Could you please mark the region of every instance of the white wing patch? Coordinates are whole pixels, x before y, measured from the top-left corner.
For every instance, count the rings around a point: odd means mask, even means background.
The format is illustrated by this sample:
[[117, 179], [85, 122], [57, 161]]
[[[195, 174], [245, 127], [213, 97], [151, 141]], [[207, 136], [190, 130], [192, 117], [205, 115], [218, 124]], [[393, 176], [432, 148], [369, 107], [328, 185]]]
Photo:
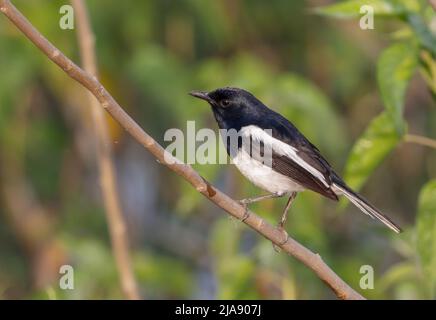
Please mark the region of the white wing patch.
[[232, 159], [232, 161], [242, 174], [255, 185], [269, 192], [274, 193], [283, 194], [296, 191], [299, 192], [304, 190], [305, 188], [298, 183], [294, 181], [289, 177], [281, 174], [275, 171], [269, 166], [267, 166], [251, 157], [244, 149], [240, 149]]
[[291, 159], [314, 176], [323, 183], [327, 187], [331, 187], [326, 181], [324, 175], [318, 170], [312, 166], [303, 159], [297, 154], [297, 149], [273, 137], [267, 133], [262, 129], [253, 125], [249, 125], [251, 126], [242, 127], [240, 131], [241, 136], [248, 138], [250, 135], [253, 139], [264, 142], [264, 144], [271, 145], [273, 151], [281, 155], [289, 157]]

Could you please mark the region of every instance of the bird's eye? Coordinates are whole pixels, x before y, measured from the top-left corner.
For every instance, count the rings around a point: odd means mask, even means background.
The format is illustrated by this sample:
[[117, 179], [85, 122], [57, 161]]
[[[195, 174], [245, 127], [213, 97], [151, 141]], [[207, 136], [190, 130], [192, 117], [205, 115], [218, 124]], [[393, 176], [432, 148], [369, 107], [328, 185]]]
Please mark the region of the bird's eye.
[[225, 99], [226, 100], [223, 100], [221, 101], [221, 105], [224, 107], [226, 107], [230, 105], [230, 101]]

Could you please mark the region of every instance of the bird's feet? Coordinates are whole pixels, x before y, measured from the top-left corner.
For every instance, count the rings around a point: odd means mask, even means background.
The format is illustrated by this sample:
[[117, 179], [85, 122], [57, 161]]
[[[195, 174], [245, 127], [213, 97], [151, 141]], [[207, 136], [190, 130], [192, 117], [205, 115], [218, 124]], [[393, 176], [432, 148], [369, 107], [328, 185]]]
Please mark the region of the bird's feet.
[[288, 233], [286, 231], [283, 226], [279, 223], [279, 226], [278, 224], [277, 229], [281, 232], [283, 236], [283, 240], [277, 245], [274, 243], [273, 242], [273, 247], [276, 252], [280, 252], [281, 250], [281, 248], [280, 247], [286, 243], [288, 241], [289, 237]]
[[241, 222], [245, 222], [248, 218], [250, 214], [249, 212], [248, 205], [250, 203], [247, 199], [243, 199], [238, 201], [239, 204], [244, 207], [244, 214], [242, 218], [241, 217]]

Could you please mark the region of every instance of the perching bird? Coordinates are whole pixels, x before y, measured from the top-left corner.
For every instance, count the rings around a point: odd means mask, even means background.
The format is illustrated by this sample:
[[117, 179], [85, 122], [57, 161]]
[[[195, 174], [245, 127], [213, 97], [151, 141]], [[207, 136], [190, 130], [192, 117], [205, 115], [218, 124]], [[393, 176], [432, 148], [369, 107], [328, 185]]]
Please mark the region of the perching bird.
[[[230, 139], [225, 138], [224, 144], [227, 148], [227, 152], [240, 172], [254, 184], [271, 194], [263, 196], [241, 200], [241, 202], [245, 207], [249, 204], [260, 200], [290, 195], [278, 227], [285, 233], [284, 227], [291, 204], [297, 193], [307, 189], [314, 191], [337, 202], [339, 195], [344, 195], [357, 207], [363, 212], [371, 217], [376, 218], [398, 234], [401, 230], [395, 223], [359, 194], [350, 189], [324, 158], [316, 147], [289, 121], [278, 113], [270, 109], [250, 93], [242, 89], [227, 87], [217, 89], [208, 93], [200, 91], [191, 91], [190, 95], [205, 100], [211, 105], [214, 116], [220, 129], [230, 130], [234, 129], [241, 135], [234, 149], [230, 146]], [[272, 157], [270, 163], [266, 164], [258, 155], [268, 149]], [[245, 141], [257, 142], [260, 152], [254, 153], [252, 144], [247, 146], [241, 142], [241, 138]]]

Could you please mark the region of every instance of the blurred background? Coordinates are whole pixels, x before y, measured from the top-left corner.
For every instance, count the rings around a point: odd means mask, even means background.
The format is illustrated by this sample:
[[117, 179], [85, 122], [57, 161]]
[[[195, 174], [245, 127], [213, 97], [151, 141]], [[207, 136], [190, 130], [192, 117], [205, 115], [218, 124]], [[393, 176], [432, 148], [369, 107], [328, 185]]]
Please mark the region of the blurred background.
[[[340, 174], [344, 174], [353, 146], [368, 126], [384, 109], [377, 83], [376, 66], [381, 51], [390, 44], [394, 34], [406, 26], [395, 19], [375, 18], [375, 30], [361, 30], [357, 20], [338, 20], [313, 13], [313, 9], [334, 2], [326, 0], [296, 1], [229, 0], [213, 1], [190, 0], [106, 1], [88, 0], [87, 4], [96, 40], [96, 51], [101, 81], [128, 113], [161, 144], [168, 145], [163, 138], [166, 129], [179, 128], [185, 132], [187, 120], [195, 120], [197, 128], [217, 128], [209, 106], [187, 95], [191, 89], [208, 90], [225, 86], [242, 87], [252, 92], [270, 107], [286, 116], [316, 145]], [[96, 168], [94, 134], [86, 92], [36, 49], [5, 17], [0, 16], [0, 299], [106, 299], [123, 298], [110, 243]], [[276, 253], [269, 242], [213, 205], [178, 176], [162, 166], [107, 115], [114, 155], [120, 199], [129, 230], [133, 268], [143, 298], [224, 299], [335, 299], [334, 294], [305, 266], [283, 253]], [[311, 192], [299, 194], [291, 211], [288, 226], [289, 234], [313, 251], [319, 253], [338, 275], [366, 297], [381, 299], [428, 299], [433, 297], [416, 248], [416, 221], [420, 188], [436, 176], [436, 152], [429, 148], [401, 141], [364, 174], [362, 193], [403, 227], [405, 232], [398, 235], [362, 214], [353, 206], [340, 205]], [[59, 29], [59, 8], [68, 1], [16, 0], [15, 4], [43, 34], [76, 63], [80, 60], [75, 30]], [[422, 76], [417, 72], [412, 78], [406, 94], [404, 116], [410, 133], [436, 138], [436, 108]], [[237, 199], [258, 195], [262, 192], [246, 181], [232, 165], [197, 165], [193, 167], [221, 190]], [[250, 208], [275, 225], [287, 199], [260, 202]], [[59, 267], [65, 263], [74, 267], [74, 290], [60, 290], [59, 285]], [[374, 289], [364, 290], [359, 287], [362, 264], [374, 267]], [[436, 245], [428, 247], [436, 262]]]

